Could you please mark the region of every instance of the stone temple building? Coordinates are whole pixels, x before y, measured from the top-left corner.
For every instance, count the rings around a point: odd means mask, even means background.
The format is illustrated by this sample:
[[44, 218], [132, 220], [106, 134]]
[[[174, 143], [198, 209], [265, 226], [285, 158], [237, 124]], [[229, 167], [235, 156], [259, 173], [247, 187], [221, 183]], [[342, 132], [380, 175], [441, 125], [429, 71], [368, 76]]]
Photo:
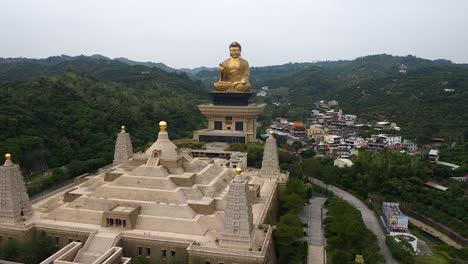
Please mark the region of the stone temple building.
[[263, 173], [247, 166], [247, 154], [214, 149], [202, 150], [180, 149], [169, 139], [166, 122], [161, 122], [157, 140], [144, 152], [133, 154], [130, 135], [123, 127], [117, 138], [113, 165], [93, 175], [78, 178], [68, 189], [41, 197], [33, 203], [29, 201], [19, 167], [12, 162], [9, 155], [0, 170], [0, 243], [10, 240], [32, 240], [43, 231], [57, 243], [60, 250], [42, 263], [129, 263], [134, 256], [143, 256], [159, 263], [194, 263], [211, 264], [276, 263], [272, 234], [278, 206], [279, 191], [285, 188], [288, 176], [279, 172], [277, 163], [276, 144], [271, 140], [267, 143]]

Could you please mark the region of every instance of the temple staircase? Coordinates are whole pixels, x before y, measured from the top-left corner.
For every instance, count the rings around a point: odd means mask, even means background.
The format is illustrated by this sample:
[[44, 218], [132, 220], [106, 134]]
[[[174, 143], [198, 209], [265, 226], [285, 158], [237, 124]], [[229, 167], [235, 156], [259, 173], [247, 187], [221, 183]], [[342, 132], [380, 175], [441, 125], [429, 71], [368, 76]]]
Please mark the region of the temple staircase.
[[83, 248], [78, 252], [74, 260], [74, 262], [86, 264], [92, 263], [105, 253], [107, 251], [117, 244], [120, 239], [120, 233], [97, 232], [89, 237]]

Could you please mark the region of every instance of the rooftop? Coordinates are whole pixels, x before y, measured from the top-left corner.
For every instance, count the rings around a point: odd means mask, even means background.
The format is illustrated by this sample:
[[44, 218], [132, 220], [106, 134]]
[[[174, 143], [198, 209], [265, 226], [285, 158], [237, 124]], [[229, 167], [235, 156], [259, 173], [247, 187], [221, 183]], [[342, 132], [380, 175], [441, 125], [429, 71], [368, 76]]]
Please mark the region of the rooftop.
[[[27, 221], [25, 225], [38, 225], [67, 230], [83, 229], [114, 233], [119, 232], [125, 237], [142, 237], [148, 239], [158, 239], [174, 241], [196, 242], [199, 247], [215, 250], [220, 247], [216, 241], [219, 236], [224, 230], [224, 212], [229, 184], [235, 176], [235, 170], [227, 166], [220, 157], [195, 157], [189, 149], [180, 150], [167, 138], [167, 132], [161, 131], [157, 140], [146, 152], [133, 156], [138, 157], [96, 175], [85, 177], [86, 181], [33, 204], [33, 217]], [[258, 190], [259, 197], [253, 198], [252, 207], [254, 230], [252, 248], [261, 248], [267, 236], [258, 224], [263, 223], [273, 197], [276, 193], [277, 180], [258, 177], [258, 170], [250, 168], [243, 173], [251, 190]], [[102, 226], [103, 215], [113, 213], [117, 215], [136, 215], [136, 220], [131, 228], [113, 227]], [[222, 157], [232, 153], [220, 151]], [[215, 150], [192, 150], [196, 152], [205, 151], [211, 152]], [[234, 158], [241, 159], [238, 152]]]

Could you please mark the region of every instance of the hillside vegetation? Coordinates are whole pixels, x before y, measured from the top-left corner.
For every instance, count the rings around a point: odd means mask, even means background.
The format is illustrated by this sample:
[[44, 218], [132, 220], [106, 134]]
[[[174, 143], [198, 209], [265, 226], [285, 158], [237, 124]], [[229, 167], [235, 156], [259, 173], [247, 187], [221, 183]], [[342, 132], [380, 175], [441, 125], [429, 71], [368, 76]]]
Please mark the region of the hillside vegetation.
[[[302, 162], [304, 174], [318, 178], [329, 184], [339, 186], [355, 194], [364, 201], [372, 201], [373, 205], [379, 207], [383, 201], [398, 201], [406, 209], [411, 210], [434, 220], [450, 228], [463, 236], [468, 237], [468, 198], [465, 194], [466, 184], [447, 179], [452, 176], [460, 176], [459, 173], [429, 163], [416, 156], [412, 156], [404, 154], [386, 152], [375, 155], [363, 151], [353, 159], [354, 165], [350, 168], [339, 169], [333, 166], [332, 160], [306, 159]], [[424, 187], [424, 183], [430, 180], [440, 182], [450, 188], [444, 192], [434, 189]]]
[[[290, 74], [278, 75], [272, 70], [257, 84], [257, 89], [261, 86], [269, 86], [272, 90], [269, 97], [261, 99], [270, 104], [267, 113], [275, 117], [284, 116], [293, 118], [302, 119], [306, 118], [313, 106], [313, 101], [321, 99], [337, 99], [346, 113], [356, 114], [368, 121], [376, 121], [389, 120], [396, 122], [403, 128], [403, 135], [412, 138], [416, 138], [418, 142], [426, 142], [432, 137], [445, 137], [452, 140], [468, 139], [468, 66], [461, 64], [453, 64], [448, 61], [442, 60], [433, 61], [417, 58], [413, 56], [401, 57], [386, 55], [375, 55], [360, 58], [351, 61], [320, 62], [311, 64], [299, 71], [290, 70]], [[407, 73], [399, 73], [401, 64], [407, 65]], [[281, 103], [280, 107], [271, 107], [272, 101]]]
[[159, 69], [142, 66], [131, 66], [121, 62], [98, 58], [81, 56], [73, 59], [58, 57], [41, 60], [17, 59], [15, 64], [13, 59], [0, 59], [0, 154], [12, 153], [15, 161], [20, 163], [26, 175], [32, 175], [47, 168], [52, 168], [74, 163], [77, 172], [85, 172], [112, 162], [115, 138], [121, 125], [125, 125], [131, 134], [135, 149], [155, 140], [158, 130], [157, 123], [161, 120], [167, 120], [172, 138], [190, 137], [193, 130], [204, 125], [204, 121], [196, 106], [205, 99], [203, 85], [199, 82], [191, 80], [185, 74], [169, 73]]

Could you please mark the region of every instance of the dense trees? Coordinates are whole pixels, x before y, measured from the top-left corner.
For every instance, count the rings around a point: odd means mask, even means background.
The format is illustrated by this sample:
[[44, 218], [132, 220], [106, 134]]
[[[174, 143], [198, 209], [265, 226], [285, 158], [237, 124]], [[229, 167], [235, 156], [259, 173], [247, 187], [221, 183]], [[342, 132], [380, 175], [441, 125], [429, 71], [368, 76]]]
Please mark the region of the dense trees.
[[392, 237], [387, 235], [386, 239], [386, 243], [390, 250], [393, 256], [399, 261], [404, 264], [412, 264], [416, 262], [415, 255], [411, 246], [408, 242], [403, 240], [403, 241], [398, 242]]
[[264, 145], [259, 143], [251, 143], [247, 144], [231, 144], [229, 150], [234, 151], [239, 151], [248, 153], [247, 159], [248, 163], [248, 166], [259, 168], [261, 167], [263, 156]]
[[35, 82], [13, 83], [0, 83], [0, 154], [12, 153], [15, 162], [19, 162], [27, 177], [47, 167], [51, 168], [67, 165], [67, 176], [75, 176], [95, 169], [112, 162], [115, 138], [121, 125], [125, 125], [131, 134], [134, 147], [137, 148], [155, 140], [158, 131], [157, 124], [159, 120], [167, 120], [169, 124], [169, 131], [173, 139], [190, 136], [193, 130], [203, 125], [203, 119], [195, 107], [200, 101], [199, 96], [166, 83], [162, 80], [153, 79], [123, 84], [99, 81], [91, 77], [87, 77], [69, 70], [64, 76], [56, 78], [45, 78]]
[[[404, 208], [410, 209], [449, 227], [463, 235], [468, 237], [468, 199], [464, 194], [464, 185], [444, 177], [447, 171], [416, 156], [386, 152], [374, 155], [367, 152], [360, 152], [358, 156], [353, 159], [354, 165], [350, 168], [339, 169], [333, 166], [331, 160], [305, 159], [302, 165], [305, 175], [319, 178], [330, 184], [337, 185], [352, 192], [364, 200], [370, 198], [378, 208], [383, 200], [400, 202]], [[423, 183], [434, 178], [450, 187], [444, 192], [430, 188], [425, 188]]]
[[57, 246], [50, 237], [47, 236], [45, 232], [41, 232], [38, 237], [34, 240], [30, 242], [20, 242], [13, 240], [9, 240], [3, 244], [0, 248], [0, 255], [2, 259], [13, 261], [21, 262], [27, 264], [35, 264], [39, 263], [47, 258], [58, 250]]
[[325, 234], [327, 241], [327, 258], [331, 258], [331, 263], [341, 263], [346, 264], [355, 259], [355, 255], [363, 255], [365, 263], [377, 263], [383, 261], [383, 257], [378, 253], [379, 249], [375, 235], [370, 232], [365, 226], [359, 211], [346, 202], [338, 198], [333, 197], [327, 200], [326, 205], [328, 210], [325, 225]]
[[[458, 165], [462, 167], [456, 170], [464, 173], [468, 175], [468, 141], [462, 141], [460, 142], [459, 142], [453, 146], [449, 147], [450, 146], [445, 146], [440, 149], [441, 151], [441, 160], [445, 161], [446, 162], [450, 162]], [[467, 138], [468, 136], [468, 132], [466, 136]]]
[[285, 264], [304, 263], [305, 259], [307, 256], [307, 242], [300, 239], [304, 236], [303, 224], [297, 215], [311, 196], [311, 190], [310, 186], [307, 187], [302, 180], [296, 179], [291, 179], [288, 184], [281, 207], [280, 214], [280, 218], [274, 233], [275, 244], [278, 257], [278, 261], [280, 264], [284, 263]]

